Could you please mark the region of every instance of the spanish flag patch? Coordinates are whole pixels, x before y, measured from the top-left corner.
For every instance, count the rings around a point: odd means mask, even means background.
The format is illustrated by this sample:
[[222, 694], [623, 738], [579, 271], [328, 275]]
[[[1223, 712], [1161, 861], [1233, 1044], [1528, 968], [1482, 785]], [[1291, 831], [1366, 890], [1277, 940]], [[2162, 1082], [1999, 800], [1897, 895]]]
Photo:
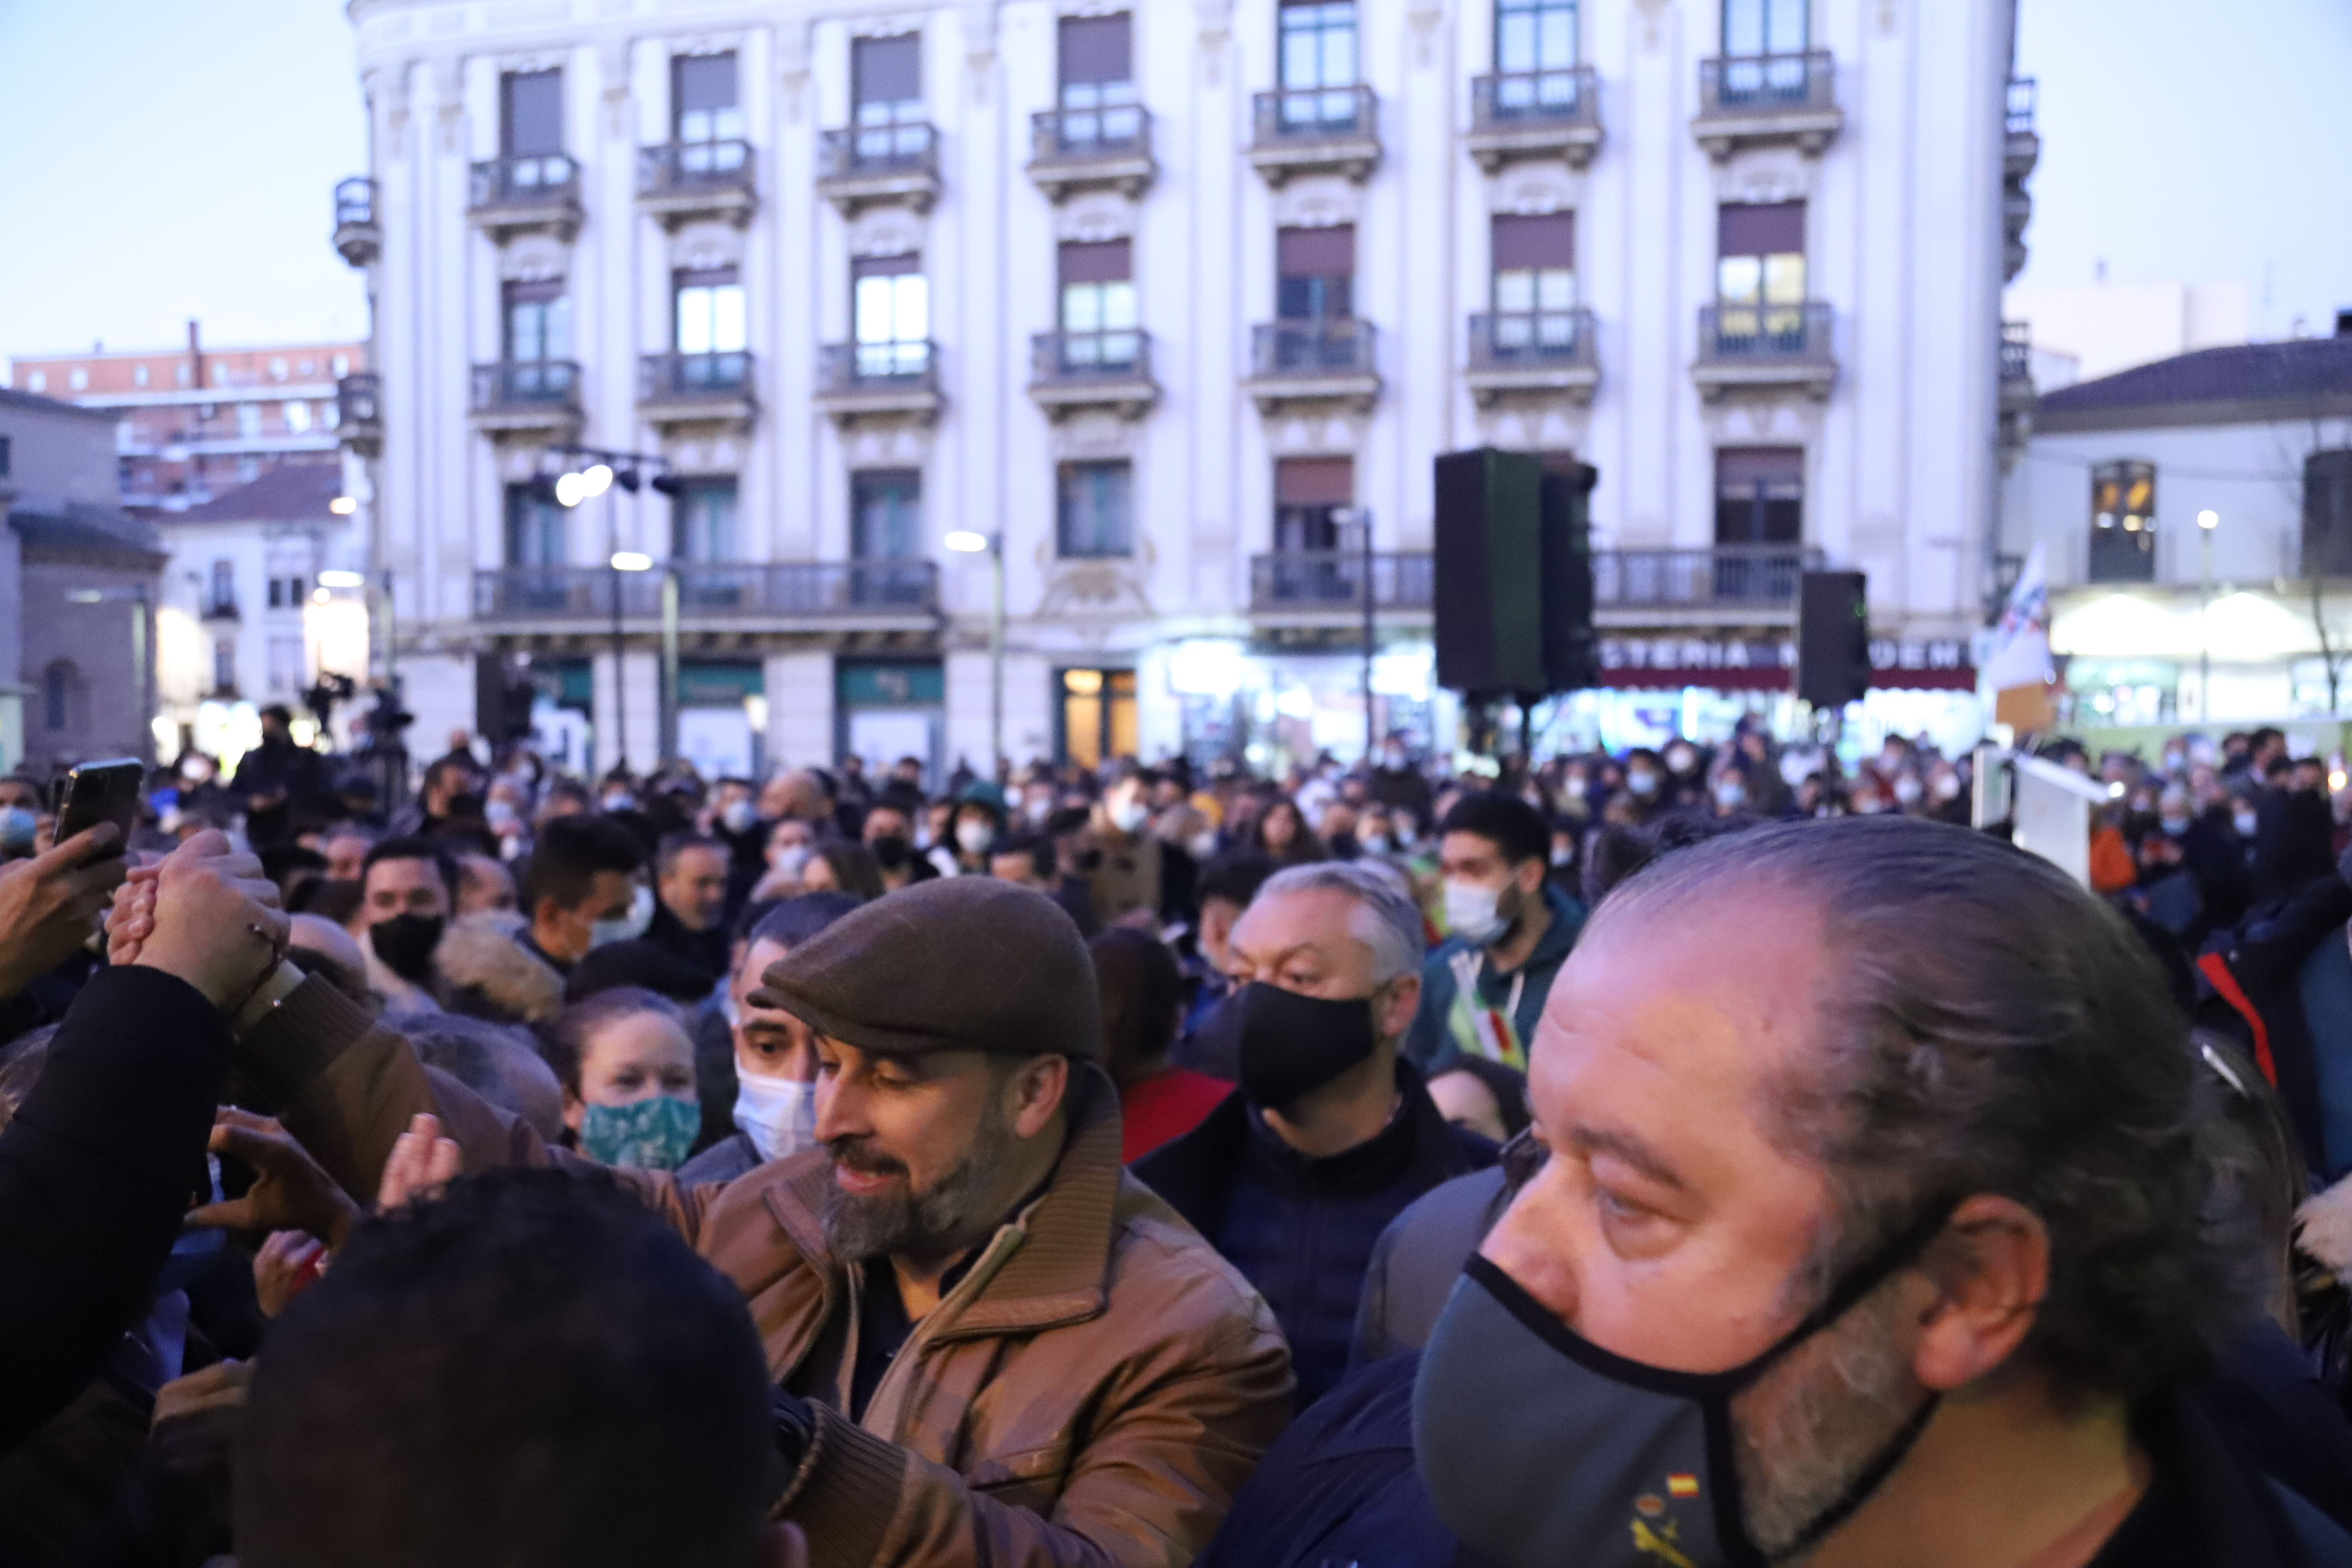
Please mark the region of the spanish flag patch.
[[1675, 1498], [1696, 1498], [1700, 1491], [1697, 1477], [1692, 1473], [1669, 1474], [1666, 1484], [1669, 1496]]

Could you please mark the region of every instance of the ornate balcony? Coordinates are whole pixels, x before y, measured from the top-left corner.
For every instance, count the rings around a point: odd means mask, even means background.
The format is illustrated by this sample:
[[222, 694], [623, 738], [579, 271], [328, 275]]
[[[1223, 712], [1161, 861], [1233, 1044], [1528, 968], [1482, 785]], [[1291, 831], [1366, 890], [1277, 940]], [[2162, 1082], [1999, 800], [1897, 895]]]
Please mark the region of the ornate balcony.
[[938, 344], [929, 342], [861, 342], [825, 345], [821, 347], [816, 406], [844, 425], [866, 418], [936, 419], [945, 401], [940, 388]]
[[1698, 349], [1693, 377], [1705, 401], [1715, 402], [1730, 393], [1801, 393], [1822, 401], [1829, 397], [1839, 372], [1832, 344], [1832, 311], [1826, 303], [1780, 305], [1721, 304], [1701, 308]]
[[868, 206], [901, 202], [927, 214], [942, 190], [939, 166], [939, 132], [930, 124], [917, 122], [866, 126], [823, 132], [817, 190], [848, 217]]
[[1112, 187], [1131, 199], [1139, 198], [1156, 176], [1150, 113], [1139, 106], [1118, 105], [1095, 108], [1052, 110], [1033, 114], [1032, 156], [1026, 172], [1051, 202], [1059, 203], [1076, 190]]
[[1074, 411], [1101, 407], [1126, 420], [1143, 417], [1155, 404], [1160, 392], [1152, 374], [1150, 334], [1136, 328], [1112, 331], [1045, 332], [1033, 335], [1030, 395], [1051, 419], [1057, 420]]
[[1479, 313], [1470, 316], [1466, 383], [1479, 406], [1486, 409], [1510, 396], [1557, 398], [1589, 405], [1599, 383], [1593, 317], [1590, 310]]
[[1251, 558], [1251, 612], [1260, 620], [1360, 621], [1364, 612], [1368, 583], [1374, 611], [1429, 612], [1433, 603], [1433, 557], [1428, 552], [1375, 552], [1369, 557], [1354, 550], [1279, 552]]
[[672, 231], [688, 221], [713, 219], [729, 222], [740, 228], [747, 225], [757, 207], [755, 151], [748, 142], [737, 139], [648, 146], [639, 150], [637, 172], [637, 206]]
[[1725, 162], [1741, 147], [1793, 143], [1808, 155], [1819, 155], [1843, 129], [1843, 117], [1834, 97], [1834, 60], [1827, 50], [1802, 53], [1715, 58], [1700, 61], [1700, 109], [1692, 124], [1696, 139], [1716, 162]]
[[575, 435], [583, 418], [580, 399], [581, 366], [572, 361], [504, 361], [473, 366], [470, 421], [476, 429], [494, 435], [523, 435], [554, 438]]
[[694, 425], [719, 425], [748, 432], [757, 415], [755, 357], [744, 350], [715, 353], [648, 354], [641, 357], [638, 404], [639, 413], [653, 426], [665, 428]]
[[1595, 612], [1726, 611], [1793, 613], [1802, 574], [1822, 567], [1824, 556], [1819, 549], [1792, 544], [1723, 545], [1691, 549], [1619, 549], [1592, 551]]
[[2041, 145], [2037, 129], [2038, 79], [2032, 78], [2012, 78], [2007, 85], [2004, 155], [2004, 179], [2015, 183], [2030, 176], [2038, 163]]
[[364, 176], [344, 179], [334, 187], [335, 226], [333, 236], [334, 247], [349, 266], [361, 268], [373, 264], [381, 253], [382, 233], [376, 209], [377, 183]]
[[381, 456], [383, 436], [380, 375], [374, 373], [357, 373], [341, 378], [337, 384], [338, 433], [341, 444], [364, 459]]
[[496, 243], [503, 243], [520, 233], [550, 232], [566, 243], [576, 236], [583, 218], [578, 163], [566, 154], [499, 157], [472, 163], [467, 217]]
[[1513, 159], [1560, 158], [1578, 170], [1588, 165], [1602, 143], [1597, 77], [1591, 67], [1565, 69], [1500, 73], [1473, 79], [1473, 122], [1465, 143], [1483, 171], [1491, 175]]
[[1360, 184], [1381, 161], [1378, 98], [1368, 86], [1345, 88], [1276, 90], [1253, 95], [1254, 137], [1246, 155], [1270, 185], [1277, 188], [1295, 174], [1338, 174]]
[[1298, 404], [1339, 403], [1359, 412], [1368, 412], [1381, 393], [1375, 328], [1368, 321], [1346, 318], [1308, 318], [1259, 324], [1253, 329], [1252, 371], [1244, 385], [1264, 416], [1272, 416]]
[[938, 566], [928, 560], [759, 563], [673, 563], [655, 571], [623, 573], [605, 567], [501, 567], [475, 573], [474, 616], [478, 622], [505, 633], [609, 632], [617, 592], [624, 626], [648, 633], [660, 616], [664, 577], [676, 573], [680, 626], [693, 632], [933, 630], [939, 616]]

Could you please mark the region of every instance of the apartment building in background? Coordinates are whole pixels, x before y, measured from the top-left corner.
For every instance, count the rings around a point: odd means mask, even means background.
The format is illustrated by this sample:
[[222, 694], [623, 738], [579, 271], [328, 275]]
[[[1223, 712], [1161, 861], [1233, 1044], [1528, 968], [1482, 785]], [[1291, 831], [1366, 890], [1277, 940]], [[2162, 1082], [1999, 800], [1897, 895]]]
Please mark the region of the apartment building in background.
[[[391, 595], [408, 705], [436, 735], [523, 678], [590, 724], [598, 764], [652, 763], [666, 708], [684, 750], [712, 761], [830, 759], [845, 751], [987, 765], [998, 707], [991, 640], [1003, 605], [1001, 730], [1008, 756], [1357, 753], [1370, 726], [1452, 740], [1430, 649], [1433, 457], [1485, 443], [1597, 466], [1592, 544], [1606, 688], [1560, 705], [1559, 720], [1618, 743], [1785, 700], [1797, 575], [1815, 563], [1866, 570], [1880, 681], [1864, 720], [1968, 738], [1979, 722], [1968, 648], [1993, 584], [1997, 480], [2022, 379], [2000, 328], [2000, 289], [2021, 264], [2034, 142], [2031, 85], [2011, 83], [2012, 0], [992, 0], [979, 5], [575, 0], [488, 7], [436, 0], [353, 0], [372, 167], [337, 192], [337, 243], [371, 286], [365, 515]], [[599, 496], [565, 508], [551, 490], [575, 444], [644, 455]], [[673, 709], [659, 679], [666, 621], [679, 659]]]
[[16, 355], [11, 362], [13, 388], [118, 416], [118, 469], [122, 503], [134, 510], [175, 511], [205, 504], [283, 464], [336, 464], [339, 457], [337, 382], [365, 370], [366, 346], [355, 342], [207, 349], [192, 320], [184, 348], [162, 350], [108, 350], [100, 344], [85, 354]]

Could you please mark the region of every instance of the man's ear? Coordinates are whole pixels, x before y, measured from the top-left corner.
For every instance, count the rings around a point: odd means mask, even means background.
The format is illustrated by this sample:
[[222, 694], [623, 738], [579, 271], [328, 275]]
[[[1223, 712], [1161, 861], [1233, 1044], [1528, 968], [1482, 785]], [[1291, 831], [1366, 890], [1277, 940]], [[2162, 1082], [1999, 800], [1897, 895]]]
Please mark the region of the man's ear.
[[1913, 1356], [1914, 1373], [1924, 1386], [1942, 1393], [1955, 1390], [1985, 1377], [2009, 1360], [2031, 1331], [2048, 1288], [2051, 1249], [2048, 1230], [2039, 1216], [2011, 1198], [1979, 1194], [1962, 1203], [1921, 1264], [1921, 1271], [1936, 1285], [1937, 1296], [1925, 1310]]
[[1037, 1136], [1050, 1124], [1055, 1112], [1062, 1108], [1069, 1085], [1070, 1059], [1057, 1053], [1034, 1058], [1016, 1070], [1011, 1080], [1013, 1123], [1016, 1135], [1025, 1140]]
[[1400, 1038], [1409, 1030], [1417, 1013], [1422, 993], [1422, 976], [1417, 973], [1409, 973], [1391, 982], [1385, 989], [1385, 999], [1376, 1003], [1375, 1026], [1377, 1037], [1382, 1039]]
[[1519, 864], [1513, 871], [1514, 881], [1523, 895], [1530, 898], [1538, 897], [1548, 868], [1547, 858], [1538, 857]]

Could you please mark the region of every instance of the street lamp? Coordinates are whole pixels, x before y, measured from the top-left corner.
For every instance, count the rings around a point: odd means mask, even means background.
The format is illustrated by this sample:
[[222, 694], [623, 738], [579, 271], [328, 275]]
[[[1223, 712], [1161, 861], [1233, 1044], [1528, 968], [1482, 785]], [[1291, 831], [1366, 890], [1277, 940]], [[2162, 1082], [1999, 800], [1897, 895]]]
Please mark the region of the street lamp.
[[2200, 542], [2200, 722], [2210, 722], [2210, 616], [2212, 540], [2220, 521], [2218, 512], [2210, 509], [2200, 511], [2197, 518]]
[[991, 672], [991, 745], [993, 778], [1003, 778], [1005, 756], [1003, 737], [1004, 629], [1005, 620], [1005, 577], [1003, 532], [985, 535], [966, 529], [947, 532], [942, 542], [948, 549], [961, 553], [988, 553], [992, 567], [992, 593], [990, 639]]
[[[652, 570], [654, 559], [644, 552], [620, 548], [616, 491], [636, 494], [643, 486], [673, 499], [683, 487], [667, 469], [667, 459], [659, 455], [567, 446], [548, 448], [550, 454], [566, 460], [566, 468], [551, 479], [543, 471], [531, 482], [538, 492], [568, 510], [602, 495], [608, 499], [608, 564], [612, 572], [612, 629], [614, 668], [614, 764], [625, 767], [625, 637], [622, 574]], [[657, 738], [657, 750], [666, 757], [673, 743], [667, 715], [674, 705], [676, 670], [675, 573], [666, 582], [663, 689], [659, 694], [663, 734]]]

